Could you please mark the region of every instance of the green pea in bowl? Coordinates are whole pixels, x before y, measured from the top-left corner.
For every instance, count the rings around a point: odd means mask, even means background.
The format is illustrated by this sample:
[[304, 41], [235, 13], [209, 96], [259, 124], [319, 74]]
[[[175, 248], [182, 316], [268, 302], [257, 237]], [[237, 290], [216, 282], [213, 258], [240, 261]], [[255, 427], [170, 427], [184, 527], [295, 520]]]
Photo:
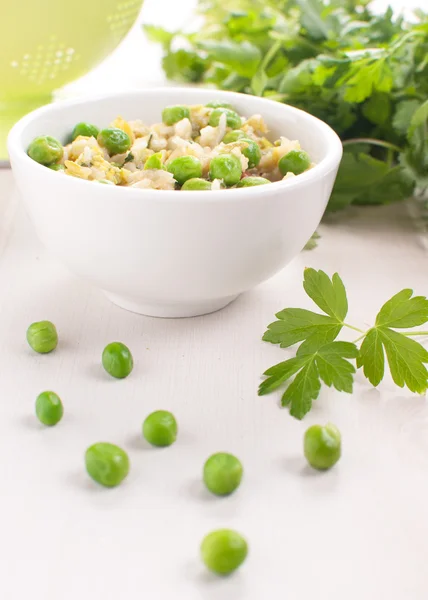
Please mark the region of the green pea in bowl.
[[[228, 92], [188, 88], [160, 88], [62, 102], [40, 108], [21, 119], [9, 133], [8, 148], [17, 186], [40, 239], [69, 269], [103, 291], [112, 302], [133, 312], [160, 317], [188, 317], [207, 313], [223, 308], [241, 294], [266, 280], [283, 268], [299, 253], [319, 224], [330, 196], [342, 154], [341, 142], [334, 132], [322, 121], [298, 109], [262, 98]], [[161, 123], [163, 109], [168, 106], [205, 105], [212, 102], [230, 104], [239, 115], [261, 115], [270, 130], [268, 137], [273, 140], [282, 136], [298, 141], [312, 161], [312, 166], [300, 174], [263, 185], [230, 176], [237, 162], [221, 159], [212, 162], [210, 190], [206, 184], [190, 185], [186, 179], [180, 191], [171, 166], [157, 175], [172, 183], [172, 189], [146, 189], [139, 181], [135, 186], [101, 185], [102, 181], [90, 181], [48, 168], [28, 156], [29, 145], [37, 136], [51, 136], [65, 146], [76, 123], [95, 124], [98, 128], [107, 127], [119, 114], [128, 121], [139, 119], [146, 124]], [[115, 162], [108, 171], [108, 178], [119, 178], [124, 172]], [[230, 132], [236, 125], [229, 126], [224, 116], [213, 117]], [[86, 166], [72, 161], [69, 168], [80, 172]], [[202, 179], [192, 165], [187, 165], [194, 179]], [[104, 135], [104, 144], [111, 143], [111, 137]], [[231, 148], [243, 141], [237, 137]]]

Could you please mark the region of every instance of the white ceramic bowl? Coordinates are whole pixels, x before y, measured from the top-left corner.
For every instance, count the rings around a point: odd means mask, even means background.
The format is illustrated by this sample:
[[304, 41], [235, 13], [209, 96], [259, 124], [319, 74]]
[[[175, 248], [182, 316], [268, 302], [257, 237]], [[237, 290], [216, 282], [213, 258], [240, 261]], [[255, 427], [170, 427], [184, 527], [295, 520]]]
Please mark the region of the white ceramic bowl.
[[[320, 222], [330, 195], [342, 153], [339, 137], [325, 123], [298, 109], [262, 98], [228, 92], [188, 88], [163, 88], [143, 90], [49, 105], [31, 113], [19, 121], [9, 133], [8, 148], [16, 182], [41, 241], [74, 272], [105, 292], [112, 302], [126, 309], [151, 316], [184, 317], [204, 314], [224, 307], [242, 293], [271, 277], [299, 253]], [[243, 115], [262, 114], [275, 138], [281, 135], [298, 140], [317, 164], [313, 169], [293, 179], [263, 186], [207, 192], [146, 190], [99, 185], [76, 178], [61, 175], [31, 160], [26, 153], [27, 146], [36, 135], [50, 134], [64, 141], [76, 122], [86, 121], [105, 126], [119, 114], [127, 119], [140, 119], [149, 124], [161, 121], [161, 110], [167, 105], [207, 103], [212, 100], [229, 102]]]

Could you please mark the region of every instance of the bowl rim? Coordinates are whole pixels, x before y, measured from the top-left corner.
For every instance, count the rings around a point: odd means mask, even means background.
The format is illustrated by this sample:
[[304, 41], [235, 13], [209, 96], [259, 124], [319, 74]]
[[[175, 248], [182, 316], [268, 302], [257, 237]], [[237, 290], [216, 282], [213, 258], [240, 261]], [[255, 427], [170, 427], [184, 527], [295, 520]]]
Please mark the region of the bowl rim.
[[[205, 88], [170, 86], [131, 90], [106, 94], [92, 94], [70, 99], [56, 101], [36, 109], [21, 118], [11, 129], [8, 135], [7, 144], [13, 170], [13, 158], [28, 162], [28, 169], [35, 168], [49, 177], [58, 177], [58, 173], [32, 160], [22, 146], [20, 138], [28, 125], [42, 115], [61, 111], [65, 108], [82, 105], [108, 99], [118, 99], [126, 97], [178, 93], [194, 94], [196, 104], [198, 96], [206, 96], [208, 90], [213, 99], [227, 99], [233, 104], [233, 98], [238, 98], [242, 101], [247, 98], [255, 99], [262, 104], [293, 113], [299, 118], [303, 118], [316, 124], [327, 146], [327, 154], [322, 160], [309, 170], [293, 178], [270, 183], [268, 186], [255, 186], [227, 189], [211, 190], [209, 194], [195, 194], [195, 190], [184, 190], [178, 195], [176, 190], [158, 190], [120, 186], [102, 186], [102, 194], [123, 194], [121, 201], [126, 197], [130, 199], [137, 196], [141, 200], [143, 192], [156, 193], [156, 200], [193, 200], [199, 203], [208, 200], [217, 202], [222, 201], [242, 200], [251, 195], [265, 196], [272, 193], [289, 190], [314, 182], [338, 167], [343, 153], [343, 147], [340, 138], [328, 124], [307, 112], [287, 104], [261, 97], [235, 92]], [[67, 180], [67, 185], [85, 186], [93, 182], [70, 176]], [[78, 188], [82, 193], [83, 188]]]

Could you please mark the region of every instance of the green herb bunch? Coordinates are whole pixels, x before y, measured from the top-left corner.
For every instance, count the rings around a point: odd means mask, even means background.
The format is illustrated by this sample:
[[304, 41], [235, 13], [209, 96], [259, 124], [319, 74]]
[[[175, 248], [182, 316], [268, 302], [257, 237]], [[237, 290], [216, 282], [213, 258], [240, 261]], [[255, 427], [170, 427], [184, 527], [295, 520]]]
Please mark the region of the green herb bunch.
[[[413, 289], [403, 289], [384, 304], [377, 315], [374, 326], [365, 331], [347, 323], [348, 303], [344, 284], [337, 273], [330, 279], [325, 272], [309, 268], [304, 271], [304, 290], [321, 310], [322, 314], [299, 308], [287, 308], [276, 314], [277, 320], [270, 324], [263, 337], [265, 341], [287, 348], [301, 342], [295, 356], [272, 367], [264, 373], [266, 379], [260, 384], [259, 395], [265, 395], [288, 383], [281, 400], [282, 406], [289, 406], [291, 415], [301, 420], [311, 409], [312, 403], [319, 396], [322, 383], [337, 390], [352, 393], [356, 368], [362, 369], [365, 376], [374, 387], [383, 380], [387, 361], [394, 383], [402, 388], [406, 387], [414, 393], [425, 393], [428, 388], [428, 351], [411, 337], [421, 335], [428, 336], [428, 331], [399, 331], [403, 329], [416, 327], [428, 322], [428, 298], [421, 296], [413, 296]], [[338, 336], [344, 327], [357, 331], [359, 336], [354, 342], [338, 341]]]
[[341, 137], [344, 147], [344, 156], [329, 206], [329, 210], [337, 210], [352, 204], [383, 204], [407, 198], [417, 191], [423, 193], [428, 184], [428, 14], [417, 10], [412, 21], [394, 15], [391, 9], [380, 15], [371, 10], [371, 0], [199, 0], [199, 12], [203, 22], [196, 32], [169, 32], [159, 27], [147, 25], [145, 30], [150, 39], [162, 43], [164, 49], [163, 68], [170, 79], [211, 84], [223, 89], [255, 94], [290, 104], [306, 110], [329, 123]]

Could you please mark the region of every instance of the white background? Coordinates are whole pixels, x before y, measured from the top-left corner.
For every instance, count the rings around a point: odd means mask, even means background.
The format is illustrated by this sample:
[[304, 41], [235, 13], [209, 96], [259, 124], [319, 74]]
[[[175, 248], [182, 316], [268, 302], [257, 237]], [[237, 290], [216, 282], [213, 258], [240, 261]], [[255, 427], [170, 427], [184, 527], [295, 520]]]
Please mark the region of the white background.
[[[426, 247], [404, 205], [354, 211], [327, 221], [321, 228], [322, 239], [316, 251], [303, 253], [283, 272], [218, 313], [194, 319], [174, 320], [150, 319], [122, 311], [65, 270], [40, 246], [16, 196], [10, 172], [0, 171], [0, 598], [7, 600], [135, 600], [259, 600], [283, 598], [293, 600], [426, 600], [428, 593], [426, 558], [428, 551], [428, 411], [425, 399], [394, 387], [388, 379], [376, 391], [359, 375], [353, 396], [324, 390], [307, 419], [299, 423], [278, 407], [278, 396], [257, 397], [261, 372], [290, 354], [259, 339], [276, 312], [286, 306], [311, 306], [300, 287], [304, 265], [340, 273], [348, 288], [351, 322], [363, 327], [371, 323], [381, 303], [402, 287], [414, 287], [417, 293], [428, 294]], [[138, 27], [120, 49], [94, 73], [74, 85], [69, 94], [113, 85], [135, 86], [140, 76], [148, 83], [161, 80], [156, 48], [146, 56]], [[207, 573], [199, 560], [199, 542], [208, 531], [220, 527], [234, 527], [248, 538], [251, 553], [242, 569], [231, 578], [219, 579]], [[86, 476], [82, 457], [87, 446], [100, 440], [115, 442], [128, 450], [133, 468], [125, 483], [114, 491], [100, 488]], [[309, 470], [302, 456], [302, 436], [309, 424], [333, 421], [343, 433], [343, 458], [331, 472], [320, 474]], [[246, 470], [241, 488], [227, 500], [211, 497], [201, 486], [201, 466], [210, 453], [221, 450], [237, 453]], [[160, 408], [173, 410], [181, 428], [175, 446], [162, 450], [149, 449], [140, 436], [141, 424], [148, 412]], [[129, 379], [116, 382], [103, 373], [99, 360], [105, 344], [116, 339], [130, 345], [136, 366]], [[30, 322], [45, 318], [57, 323], [61, 343], [53, 355], [37, 356], [25, 344], [25, 330]], [[44, 389], [54, 389], [62, 397], [66, 411], [62, 423], [49, 430], [38, 424], [33, 414], [35, 396]], [[148, 1], [142, 18], [147, 22], [166, 17], [174, 25], [184, 14], [184, 4]]]

